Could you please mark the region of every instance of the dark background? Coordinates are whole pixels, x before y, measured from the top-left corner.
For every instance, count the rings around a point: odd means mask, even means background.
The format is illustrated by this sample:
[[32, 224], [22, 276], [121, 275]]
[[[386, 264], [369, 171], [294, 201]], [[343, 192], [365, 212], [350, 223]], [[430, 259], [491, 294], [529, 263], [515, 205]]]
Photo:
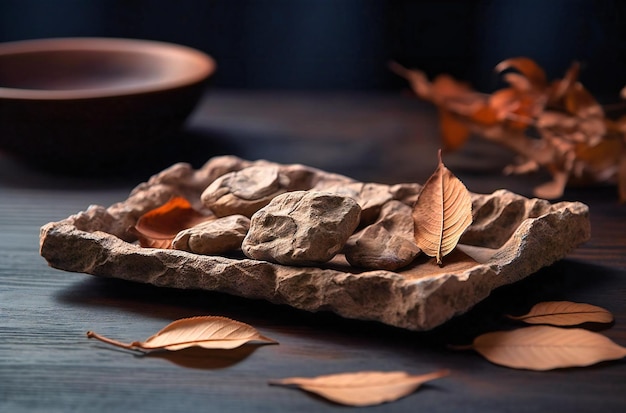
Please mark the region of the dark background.
[[390, 59], [425, 71], [430, 75], [445, 72], [469, 81], [479, 90], [488, 91], [500, 86], [492, 68], [502, 59], [522, 55], [532, 57], [546, 69], [550, 79], [561, 75], [574, 59], [583, 63], [581, 81], [602, 101], [617, 101], [619, 91], [626, 83], [626, 2], [615, 0], [475, 0], [460, 1], [356, 0], [14, 0], [0, 0], [0, 41], [48, 37], [79, 36], [104, 36], [154, 39], [184, 44], [206, 51], [217, 60], [219, 67], [214, 84], [219, 87], [245, 89], [354, 90], [386, 90], [403, 88], [405, 83], [387, 71], [387, 63]]

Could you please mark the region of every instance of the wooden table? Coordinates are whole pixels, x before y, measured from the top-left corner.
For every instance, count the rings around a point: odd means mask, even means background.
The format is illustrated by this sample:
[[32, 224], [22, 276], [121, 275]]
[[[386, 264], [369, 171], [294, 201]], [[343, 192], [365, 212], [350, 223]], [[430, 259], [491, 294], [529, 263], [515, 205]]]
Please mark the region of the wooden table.
[[[268, 385], [268, 379], [367, 370], [405, 370], [416, 375], [447, 367], [451, 376], [427, 384], [417, 392], [396, 402], [368, 408], [368, 411], [429, 412], [626, 412], [626, 359], [590, 367], [542, 372], [514, 370], [493, 365], [472, 352], [450, 351], [446, 344], [468, 342], [478, 334], [509, 326], [502, 314], [524, 311], [538, 301], [569, 300], [602, 305], [615, 315], [615, 324], [601, 333], [626, 346], [626, 206], [618, 204], [615, 187], [568, 190], [564, 198], [586, 202], [591, 208], [592, 239], [562, 260], [519, 283], [501, 288], [467, 314], [427, 333], [408, 332], [374, 323], [342, 319], [332, 314], [311, 314], [280, 306], [208, 292], [169, 290], [51, 269], [38, 254], [38, 232], [40, 225], [64, 218], [93, 204], [108, 205], [125, 199], [132, 187], [167, 164], [184, 159], [198, 166], [214, 154], [230, 153], [249, 159], [263, 158], [284, 163], [304, 163], [365, 181], [394, 182], [424, 182], [435, 167], [438, 144], [434, 111], [426, 104], [406, 96], [390, 94], [326, 94], [211, 91], [190, 120], [185, 133], [155, 161], [152, 170], [137, 168], [137, 174], [111, 180], [55, 176], [34, 171], [4, 156], [0, 160], [0, 404], [1, 412], [124, 412], [161, 411], [270, 412], [347, 411], [341, 407], [298, 391]], [[281, 344], [258, 348], [243, 360], [227, 365], [207, 361], [190, 366], [175, 358], [141, 357], [85, 338], [89, 329], [123, 341], [143, 340], [173, 320], [194, 315], [223, 315], [252, 325]], [[513, 154], [474, 138], [459, 152], [445, 156], [446, 165], [474, 192], [488, 192], [505, 187], [526, 196], [546, 176], [506, 177], [499, 172]]]

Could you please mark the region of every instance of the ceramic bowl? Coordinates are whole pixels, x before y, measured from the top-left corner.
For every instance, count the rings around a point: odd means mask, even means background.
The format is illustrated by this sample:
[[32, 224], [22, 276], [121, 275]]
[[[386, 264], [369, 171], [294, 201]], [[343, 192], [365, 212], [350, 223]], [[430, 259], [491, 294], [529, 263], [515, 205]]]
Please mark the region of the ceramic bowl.
[[29, 163], [45, 168], [76, 173], [111, 170], [118, 167], [127, 167], [136, 159], [149, 157], [153, 149], [174, 136], [196, 105], [216, 67], [214, 60], [202, 52], [184, 46], [154, 41], [113, 38], [57, 38], [12, 42], [0, 44], [0, 150], [11, 154]]

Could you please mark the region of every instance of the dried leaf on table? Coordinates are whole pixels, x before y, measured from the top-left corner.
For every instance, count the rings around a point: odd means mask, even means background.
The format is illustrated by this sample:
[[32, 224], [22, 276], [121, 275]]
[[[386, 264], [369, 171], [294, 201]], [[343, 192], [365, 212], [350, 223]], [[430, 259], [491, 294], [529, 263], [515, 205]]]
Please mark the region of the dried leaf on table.
[[493, 363], [512, 368], [542, 371], [560, 368], [589, 366], [603, 361], [616, 360], [626, 357], [626, 347], [622, 347], [603, 335], [582, 329], [570, 329], [548, 326], [533, 326], [510, 331], [493, 332], [484, 334], [476, 338], [470, 347]]
[[587, 323], [611, 323], [614, 319], [612, 314], [605, 309], [594, 305], [583, 303], [578, 303], [566, 301], [551, 301], [539, 303], [533, 306], [527, 314], [519, 316], [514, 316], [508, 315], [509, 318], [531, 324], [546, 324], [560, 326], [572, 326]]
[[139, 218], [134, 228], [142, 247], [161, 248], [171, 248], [171, 244], [173, 240], [179, 232], [185, 229], [190, 228], [198, 224], [216, 218], [211, 215], [204, 214], [194, 209], [187, 199], [180, 197], [172, 197], [167, 203], [144, 214]]
[[143, 342], [137, 341], [127, 344], [101, 336], [91, 331], [87, 333], [87, 338], [94, 338], [112, 345], [132, 350], [148, 351], [159, 350], [167, 350], [174, 351], [194, 347], [199, 347], [207, 349], [233, 349], [250, 342], [276, 343], [277, 342], [262, 335], [253, 327], [247, 324], [223, 317], [215, 316], [203, 316], [181, 319], [173, 322]]
[[400, 371], [385, 372], [375, 371], [369, 371], [318, 376], [313, 378], [295, 377], [272, 381], [269, 383], [274, 385], [291, 386], [316, 394], [336, 403], [351, 406], [369, 406], [397, 400], [416, 391], [423, 383], [444, 377], [449, 374], [449, 370], [442, 370], [422, 375], [413, 375]]
[[414, 233], [416, 244], [428, 256], [435, 257], [438, 264], [442, 265], [442, 257], [450, 253], [456, 246], [462, 234], [472, 221], [472, 201], [468, 190], [463, 184], [443, 163], [440, 150], [438, 167], [424, 185], [413, 208]]

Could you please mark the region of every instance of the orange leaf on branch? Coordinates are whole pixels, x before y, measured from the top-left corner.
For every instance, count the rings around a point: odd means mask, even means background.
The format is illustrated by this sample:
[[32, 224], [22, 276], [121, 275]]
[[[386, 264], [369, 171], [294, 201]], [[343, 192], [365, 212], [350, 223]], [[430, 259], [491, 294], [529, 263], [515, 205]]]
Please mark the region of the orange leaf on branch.
[[[489, 94], [482, 94], [472, 89], [465, 83], [456, 80], [446, 75], [438, 75], [431, 83], [424, 73], [404, 68], [396, 63], [391, 64], [390, 69], [408, 81], [413, 91], [421, 98], [431, 102], [438, 108], [441, 131], [445, 148], [451, 150], [460, 148], [471, 133], [507, 147], [520, 155], [520, 164], [509, 166], [504, 170], [510, 173], [525, 173], [542, 168], [550, 172], [553, 180], [535, 188], [535, 195], [549, 199], [560, 198], [567, 184], [618, 183], [620, 201], [626, 202], [626, 119], [615, 121], [607, 118], [604, 110], [594, 97], [578, 80], [580, 65], [574, 62], [562, 78], [549, 83], [543, 70], [536, 62], [526, 57], [517, 57], [502, 61], [495, 67], [509, 86]], [[526, 134], [531, 127], [537, 131], [540, 139]], [[626, 87], [621, 95], [626, 99]]]

